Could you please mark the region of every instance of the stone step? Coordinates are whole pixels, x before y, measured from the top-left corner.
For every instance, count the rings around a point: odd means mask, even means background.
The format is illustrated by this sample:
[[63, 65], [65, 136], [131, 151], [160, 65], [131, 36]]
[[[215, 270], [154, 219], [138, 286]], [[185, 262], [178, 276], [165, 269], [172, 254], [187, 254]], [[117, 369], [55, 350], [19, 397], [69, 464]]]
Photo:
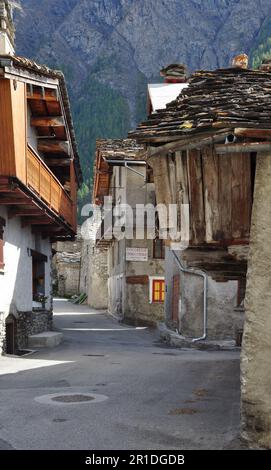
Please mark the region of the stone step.
[[28, 347], [31, 348], [52, 348], [57, 346], [61, 343], [63, 338], [63, 334], [58, 332], [47, 331], [39, 334], [28, 336]]

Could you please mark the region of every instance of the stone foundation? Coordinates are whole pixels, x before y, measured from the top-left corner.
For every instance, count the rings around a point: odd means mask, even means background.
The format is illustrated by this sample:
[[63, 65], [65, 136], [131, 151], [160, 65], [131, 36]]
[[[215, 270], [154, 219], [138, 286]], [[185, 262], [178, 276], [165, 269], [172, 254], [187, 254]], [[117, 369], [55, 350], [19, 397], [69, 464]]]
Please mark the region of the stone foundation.
[[4, 314], [2, 313], [0, 313], [0, 355], [2, 354], [5, 348], [5, 327]]
[[27, 347], [28, 339], [29, 336], [41, 333], [47, 331], [51, 331], [53, 328], [53, 312], [49, 311], [41, 310], [43, 311], [20, 312], [18, 317], [17, 324], [17, 345], [18, 349], [23, 349]]
[[108, 306], [108, 254], [106, 250], [93, 247], [90, 257], [88, 261], [90, 267], [89, 278], [88, 301], [88, 305], [92, 308], [99, 309], [103, 309], [107, 310]]

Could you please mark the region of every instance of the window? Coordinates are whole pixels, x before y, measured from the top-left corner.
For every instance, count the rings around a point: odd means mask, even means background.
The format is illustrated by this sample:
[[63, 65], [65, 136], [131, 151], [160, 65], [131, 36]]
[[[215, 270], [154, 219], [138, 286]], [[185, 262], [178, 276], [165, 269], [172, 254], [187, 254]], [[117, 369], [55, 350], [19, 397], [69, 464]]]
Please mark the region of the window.
[[152, 302], [155, 303], [160, 302], [164, 302], [165, 298], [165, 281], [161, 279], [158, 280], [156, 279], [152, 281]]
[[4, 231], [5, 223], [6, 225], [5, 219], [4, 219], [0, 217], [0, 269], [3, 270], [5, 265], [4, 262], [4, 241], [3, 239]]
[[165, 259], [165, 241], [162, 239], [157, 238], [153, 240], [153, 258], [158, 259]]

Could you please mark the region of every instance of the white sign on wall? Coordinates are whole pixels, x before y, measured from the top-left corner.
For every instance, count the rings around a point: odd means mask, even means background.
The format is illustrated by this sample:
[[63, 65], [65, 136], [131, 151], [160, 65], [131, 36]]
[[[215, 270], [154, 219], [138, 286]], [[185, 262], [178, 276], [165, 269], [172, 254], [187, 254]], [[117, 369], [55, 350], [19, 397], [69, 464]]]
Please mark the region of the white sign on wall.
[[126, 248], [126, 261], [148, 261], [148, 249], [146, 248]]

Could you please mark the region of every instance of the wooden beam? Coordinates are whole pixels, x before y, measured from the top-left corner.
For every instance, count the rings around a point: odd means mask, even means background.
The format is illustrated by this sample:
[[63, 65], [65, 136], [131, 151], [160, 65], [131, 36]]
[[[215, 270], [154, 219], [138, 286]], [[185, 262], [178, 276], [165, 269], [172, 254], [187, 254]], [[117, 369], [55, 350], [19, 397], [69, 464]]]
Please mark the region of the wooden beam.
[[32, 92], [30, 89], [27, 93], [27, 99], [30, 100], [38, 100], [38, 101], [42, 100], [50, 102], [58, 102], [55, 90], [50, 90], [46, 88], [41, 87], [39, 92], [35, 90], [35, 91]]
[[0, 188], [0, 193], [12, 193], [14, 190], [15, 189], [11, 186], [13, 185], [1, 185]]
[[271, 129], [261, 129], [243, 128], [237, 128], [233, 131], [236, 136], [240, 136], [254, 138], [261, 138], [266, 139], [269, 137], [271, 137]]
[[24, 217], [41, 216], [42, 214], [42, 210], [29, 208], [18, 208], [14, 207], [16, 208], [9, 208], [8, 213], [8, 218], [10, 219], [16, 217]]
[[6, 197], [4, 198], [0, 198], [0, 205], [31, 205], [33, 204], [32, 200], [27, 199], [11, 198]]
[[63, 167], [69, 167], [72, 160], [68, 158], [63, 158], [53, 159], [47, 158], [46, 160], [46, 164], [50, 167], [60, 166]]
[[[51, 225], [47, 220], [46, 224], [34, 225], [32, 225], [32, 232], [33, 234], [43, 232], [41, 233], [47, 234], [48, 232], [48, 236], [51, 236], [52, 234], [56, 234], [62, 229], [63, 231], [63, 228], [58, 226], [55, 222], [52, 222]], [[54, 224], [55, 223], [55, 226]]]
[[65, 125], [63, 117], [53, 117], [49, 116], [51, 117], [32, 117], [31, 120], [31, 126], [38, 127], [64, 127]]
[[199, 135], [193, 136], [191, 134], [190, 138], [183, 139], [164, 145], [157, 147], [148, 147], [148, 158], [159, 156], [178, 151], [186, 150], [199, 149], [206, 145], [210, 145], [216, 142], [224, 141], [227, 136], [231, 133], [230, 129], [220, 134], [219, 133], [208, 137], [202, 136], [200, 139]]
[[44, 217], [23, 217], [22, 220], [22, 227], [25, 227], [31, 225], [49, 225], [54, 223], [54, 221], [47, 218], [43, 216]]
[[60, 141], [52, 139], [39, 139], [38, 142], [38, 151], [43, 153], [47, 153], [64, 154], [70, 155], [71, 153], [70, 145], [68, 141]]
[[248, 143], [246, 142], [244, 143], [225, 144], [215, 145], [215, 150], [217, 154], [242, 153], [243, 152], [270, 152], [271, 150], [271, 142], [260, 142]]

